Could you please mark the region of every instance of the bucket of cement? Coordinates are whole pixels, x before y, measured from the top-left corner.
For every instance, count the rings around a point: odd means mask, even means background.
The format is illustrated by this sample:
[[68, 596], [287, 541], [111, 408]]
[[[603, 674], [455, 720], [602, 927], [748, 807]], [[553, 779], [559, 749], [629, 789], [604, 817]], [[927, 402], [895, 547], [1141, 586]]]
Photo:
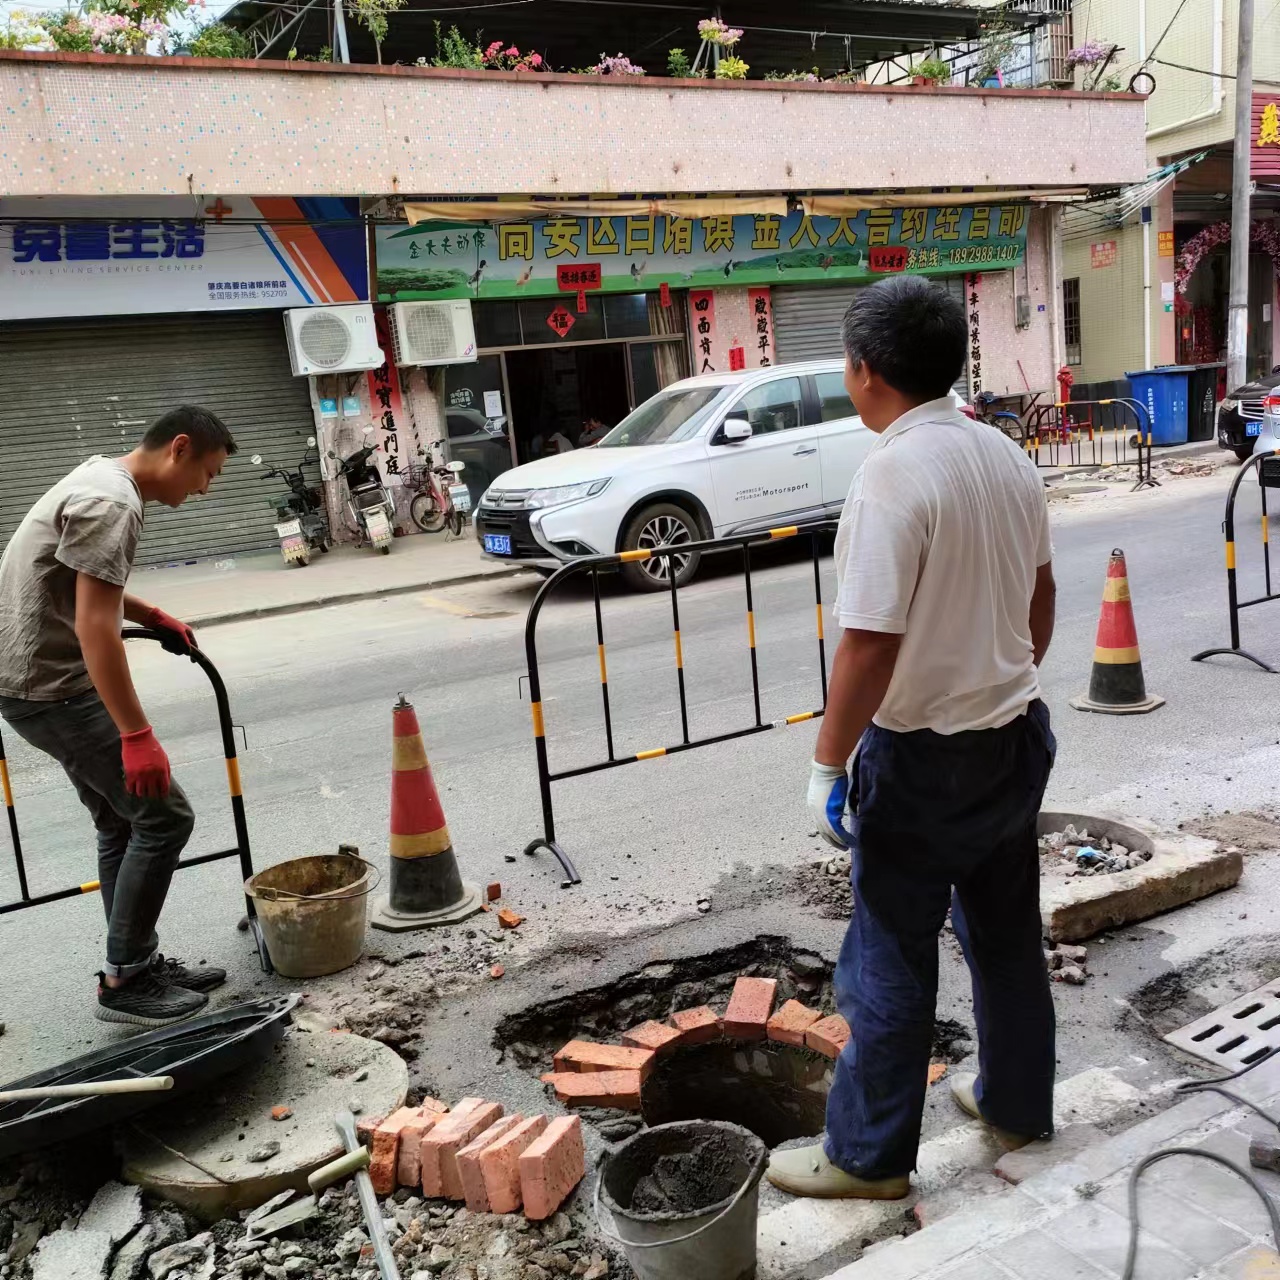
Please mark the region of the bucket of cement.
[[355, 963], [365, 947], [367, 897], [375, 885], [373, 865], [346, 852], [294, 859], [264, 870], [246, 881], [245, 891], [254, 901], [268, 953], [277, 973], [286, 977], [309, 978], [334, 973]]
[[[623, 1246], [629, 1264], [640, 1280], [754, 1280], [756, 1272], [756, 1236], [759, 1184], [769, 1156], [765, 1144], [748, 1130], [726, 1122], [694, 1120], [670, 1123], [643, 1130], [620, 1144], [608, 1158], [596, 1188], [596, 1216], [602, 1232]], [[599, 1205], [602, 1198], [613, 1220], [613, 1232], [600, 1223]]]

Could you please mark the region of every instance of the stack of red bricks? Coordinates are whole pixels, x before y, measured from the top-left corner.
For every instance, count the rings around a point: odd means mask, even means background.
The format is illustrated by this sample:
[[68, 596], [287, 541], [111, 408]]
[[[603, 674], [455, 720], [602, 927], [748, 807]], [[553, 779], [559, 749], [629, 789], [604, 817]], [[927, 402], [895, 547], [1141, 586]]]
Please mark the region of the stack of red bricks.
[[424, 1197], [464, 1201], [470, 1211], [506, 1214], [522, 1210], [531, 1220], [550, 1218], [586, 1173], [581, 1119], [573, 1115], [549, 1121], [543, 1116], [503, 1115], [503, 1105], [472, 1096], [459, 1101], [452, 1110], [431, 1098], [418, 1108], [403, 1107], [380, 1121], [362, 1122], [361, 1130], [371, 1146], [370, 1176], [376, 1193], [389, 1196], [398, 1186], [420, 1188]]
[[838, 1057], [849, 1037], [849, 1027], [840, 1015], [825, 1016], [795, 1000], [788, 1000], [775, 1011], [777, 980], [744, 976], [738, 979], [723, 1018], [707, 1005], [674, 1013], [667, 1024], [649, 1020], [623, 1034], [621, 1047], [584, 1040], [571, 1040], [554, 1057], [554, 1071], [542, 1076], [562, 1103], [640, 1110], [641, 1089], [659, 1057], [675, 1049], [725, 1039], [740, 1041], [769, 1040], [798, 1047], [803, 1047], [832, 1058]]

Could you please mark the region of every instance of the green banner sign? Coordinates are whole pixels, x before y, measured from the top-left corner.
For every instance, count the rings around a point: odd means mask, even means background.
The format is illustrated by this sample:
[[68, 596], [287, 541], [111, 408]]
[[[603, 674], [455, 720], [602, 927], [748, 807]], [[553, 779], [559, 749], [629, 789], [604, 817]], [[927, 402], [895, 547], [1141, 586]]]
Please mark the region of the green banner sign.
[[481, 224], [423, 223], [410, 227], [379, 227], [376, 238], [378, 299], [384, 301], [461, 298], [494, 299], [600, 291], [612, 292], [814, 282], [869, 282], [895, 272], [937, 275], [1004, 270], [1018, 265], [1025, 257], [1028, 208], [1024, 205], [869, 210], [845, 217], [790, 215], [720, 216], [692, 219], [661, 215], [576, 217]]

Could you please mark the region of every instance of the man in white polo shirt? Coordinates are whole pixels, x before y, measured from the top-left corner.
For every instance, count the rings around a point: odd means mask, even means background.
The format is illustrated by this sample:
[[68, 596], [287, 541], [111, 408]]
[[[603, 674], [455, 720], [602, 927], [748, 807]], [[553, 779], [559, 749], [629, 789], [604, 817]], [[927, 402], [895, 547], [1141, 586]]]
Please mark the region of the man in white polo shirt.
[[949, 909], [972, 974], [981, 1074], [952, 1080], [956, 1100], [1011, 1146], [1051, 1133], [1055, 1050], [1054, 1011], [1042, 952], [1036, 819], [1056, 750], [1036, 673], [1052, 636], [1055, 593], [1045, 491], [1034, 466], [1006, 436], [957, 412], [948, 396], [966, 357], [966, 326], [962, 305], [925, 279], [901, 275], [860, 293], [845, 317], [846, 387], [864, 424], [879, 436], [851, 487], [836, 540], [838, 645], [808, 790], [812, 818], [829, 842], [852, 850], [855, 909], [835, 974], [837, 1002], [852, 1031], [828, 1095], [826, 1144], [773, 1154], [768, 1177], [796, 1195], [890, 1199], [906, 1196], [917, 1153], [933, 1034], [938, 974], [938, 938]]

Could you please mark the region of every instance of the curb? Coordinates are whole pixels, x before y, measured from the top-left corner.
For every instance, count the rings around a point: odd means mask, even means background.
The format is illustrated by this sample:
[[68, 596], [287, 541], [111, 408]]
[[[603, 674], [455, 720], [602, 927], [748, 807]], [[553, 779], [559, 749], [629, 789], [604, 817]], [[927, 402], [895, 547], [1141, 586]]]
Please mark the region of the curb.
[[498, 569], [392, 586], [334, 593], [305, 600], [187, 617], [188, 624], [195, 628], [208, 628], [237, 622], [274, 617], [317, 610], [332, 606], [374, 599], [388, 598], [423, 591], [517, 576], [533, 571], [527, 568], [513, 566], [509, 569]]

